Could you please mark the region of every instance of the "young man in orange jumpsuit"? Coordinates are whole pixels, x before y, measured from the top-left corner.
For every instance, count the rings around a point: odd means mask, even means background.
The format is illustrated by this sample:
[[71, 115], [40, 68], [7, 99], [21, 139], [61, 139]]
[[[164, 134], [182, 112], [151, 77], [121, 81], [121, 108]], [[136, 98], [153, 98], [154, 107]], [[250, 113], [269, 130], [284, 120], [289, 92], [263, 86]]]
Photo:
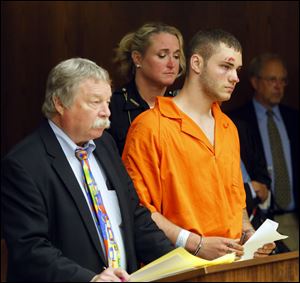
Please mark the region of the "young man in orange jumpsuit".
[[[198, 31], [191, 42], [187, 54], [187, 74], [183, 87], [175, 98], [158, 97], [154, 108], [143, 113], [134, 121], [129, 131], [122, 157], [129, 174], [133, 180], [142, 204], [146, 206], [151, 210], [153, 219], [175, 245], [184, 247], [190, 252], [205, 259], [214, 259], [227, 253], [234, 252], [240, 257], [243, 253], [242, 243], [254, 233], [245, 208], [245, 195], [240, 166], [239, 139], [237, 129], [233, 123], [220, 109], [219, 102], [229, 100], [236, 85], [239, 81], [238, 72], [242, 65], [241, 45], [234, 36], [223, 30]], [[257, 250], [255, 256], [264, 256], [269, 254], [275, 246], [273, 242]]]

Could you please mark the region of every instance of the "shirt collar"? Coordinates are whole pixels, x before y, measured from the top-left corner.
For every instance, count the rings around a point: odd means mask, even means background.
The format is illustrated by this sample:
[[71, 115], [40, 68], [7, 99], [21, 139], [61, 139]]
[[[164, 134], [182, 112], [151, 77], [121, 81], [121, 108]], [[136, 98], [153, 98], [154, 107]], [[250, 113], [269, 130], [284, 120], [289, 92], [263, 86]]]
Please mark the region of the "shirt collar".
[[[159, 109], [160, 113], [162, 113], [164, 116], [175, 119], [181, 119], [183, 118], [182, 113], [172, 100], [172, 98], [170, 97], [157, 97], [156, 100], [156, 104]], [[214, 116], [216, 117], [216, 115], [220, 115], [221, 111], [219, 106], [216, 102], [212, 104], [212, 111]]]
[[[149, 109], [149, 106], [144, 100], [139, 93], [134, 79], [131, 82], [127, 84], [123, 89], [122, 87], [122, 92], [127, 94], [127, 100], [125, 104], [124, 105], [124, 110], [129, 111], [127, 110], [142, 109], [146, 110]], [[164, 95], [164, 97], [172, 97], [176, 96], [177, 92], [173, 91], [166, 91]]]
[[93, 140], [89, 140], [83, 147], [80, 147], [74, 143], [66, 133], [59, 127], [53, 122], [50, 120], [48, 120], [49, 123], [52, 129], [60, 143], [67, 151], [71, 153], [72, 151], [74, 154], [77, 149], [82, 149], [87, 151], [88, 155], [89, 155], [95, 150], [96, 146]]
[[156, 104], [161, 114], [169, 118], [178, 119], [182, 119], [182, 115], [178, 108], [175, 104], [170, 97], [158, 97], [157, 96], [155, 105]]
[[138, 108], [145, 109], [149, 109], [149, 107], [147, 103], [143, 100], [138, 91], [134, 80], [132, 80], [132, 81], [123, 88], [122, 87], [122, 91], [126, 96], [127, 94], [127, 100], [125, 104], [124, 105], [124, 110], [129, 111], [127, 110], [140, 109]]
[[[255, 110], [257, 114], [258, 119], [261, 120], [266, 118], [267, 116], [266, 112], [267, 112], [268, 109], [265, 107], [254, 98], [253, 97], [253, 102]], [[275, 119], [279, 120], [280, 122], [281, 118], [279, 107], [278, 105], [275, 106], [270, 109], [273, 111]]]

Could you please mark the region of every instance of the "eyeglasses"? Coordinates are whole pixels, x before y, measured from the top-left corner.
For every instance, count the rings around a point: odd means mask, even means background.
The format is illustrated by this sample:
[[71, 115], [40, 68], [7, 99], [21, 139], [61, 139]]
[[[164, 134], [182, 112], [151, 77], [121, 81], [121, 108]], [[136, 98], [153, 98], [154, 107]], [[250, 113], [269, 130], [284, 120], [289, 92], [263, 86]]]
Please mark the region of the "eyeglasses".
[[257, 78], [263, 80], [264, 80], [270, 85], [276, 85], [274, 84], [278, 83], [283, 86], [289, 85], [288, 84], [288, 79], [286, 78], [269, 77], [262, 77], [258, 76]]

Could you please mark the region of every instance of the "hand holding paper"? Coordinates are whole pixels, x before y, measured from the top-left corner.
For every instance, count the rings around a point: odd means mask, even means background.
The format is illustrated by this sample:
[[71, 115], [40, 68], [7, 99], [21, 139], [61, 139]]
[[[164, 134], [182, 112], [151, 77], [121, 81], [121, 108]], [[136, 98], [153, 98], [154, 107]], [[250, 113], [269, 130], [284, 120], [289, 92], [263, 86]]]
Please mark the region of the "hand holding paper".
[[235, 259], [235, 253], [228, 254], [213, 260], [206, 260], [192, 255], [182, 247], [180, 247], [154, 261], [145, 266], [137, 271], [131, 274], [130, 279], [131, 282], [139, 282], [152, 281], [157, 280], [161, 278], [173, 275], [194, 269], [213, 265], [229, 263], [233, 262]]
[[247, 242], [243, 245], [244, 249], [244, 254], [241, 258], [240, 260], [245, 260], [254, 258], [253, 257], [255, 252], [264, 245], [275, 241], [287, 238], [289, 236], [282, 235], [276, 231], [278, 227], [278, 223], [269, 219], [267, 219], [257, 230]]

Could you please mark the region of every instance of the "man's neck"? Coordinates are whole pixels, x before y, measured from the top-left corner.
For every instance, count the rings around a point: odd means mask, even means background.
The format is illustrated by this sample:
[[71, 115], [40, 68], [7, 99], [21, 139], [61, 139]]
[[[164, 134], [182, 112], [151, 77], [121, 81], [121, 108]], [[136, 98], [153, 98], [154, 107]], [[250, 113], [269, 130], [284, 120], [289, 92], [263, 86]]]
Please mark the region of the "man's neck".
[[273, 105], [266, 101], [262, 98], [261, 98], [257, 95], [254, 96], [254, 97], [257, 102], [261, 104], [264, 108], [269, 109], [271, 109], [277, 105], [278, 104], [273, 104]]
[[200, 128], [206, 136], [210, 143], [214, 146], [214, 133], [215, 121], [212, 112], [212, 106], [213, 102], [205, 96], [201, 90], [194, 87], [188, 86], [185, 84], [184, 86], [177, 96], [173, 98], [173, 100], [177, 107], [194, 121]]
[[186, 81], [183, 87], [177, 96], [173, 98], [174, 102], [177, 106], [178, 107], [189, 116], [191, 115], [195, 115], [199, 117], [203, 117], [207, 116], [211, 117], [211, 109], [213, 102], [208, 96], [204, 95], [203, 90], [200, 88], [196, 86], [191, 83], [186, 83]]

